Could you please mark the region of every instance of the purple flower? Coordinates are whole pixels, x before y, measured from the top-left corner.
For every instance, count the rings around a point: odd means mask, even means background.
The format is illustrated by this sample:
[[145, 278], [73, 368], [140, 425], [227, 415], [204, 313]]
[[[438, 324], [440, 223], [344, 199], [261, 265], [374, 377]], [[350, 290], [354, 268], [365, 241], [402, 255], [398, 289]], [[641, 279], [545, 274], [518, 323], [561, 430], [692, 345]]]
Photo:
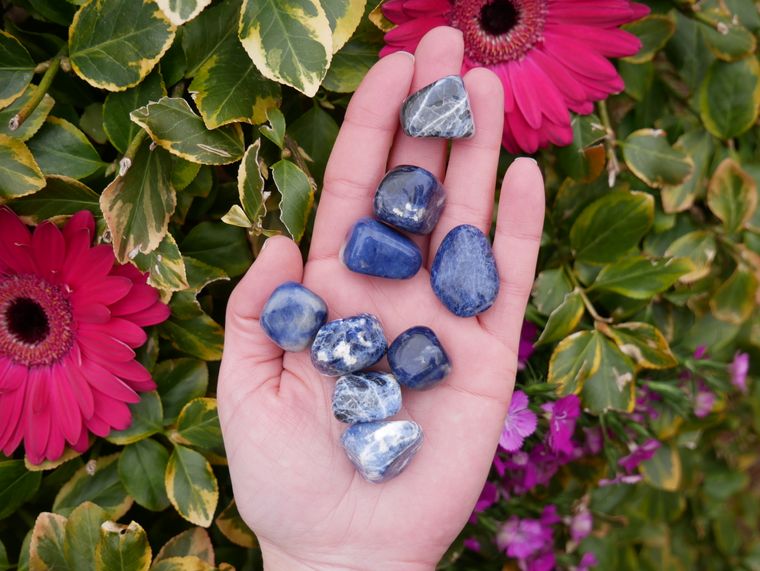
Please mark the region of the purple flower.
[[527, 361], [534, 352], [534, 343], [537, 337], [538, 329], [536, 325], [529, 321], [525, 320], [523, 322], [520, 338], [518, 352], [518, 369], [523, 370]]
[[579, 512], [572, 517], [570, 524], [570, 532], [573, 542], [579, 543], [589, 535], [593, 528], [593, 517], [590, 511], [584, 506]]
[[527, 571], [553, 571], [556, 567], [556, 559], [553, 551], [547, 551], [527, 561], [523, 568]]
[[740, 352], [737, 352], [729, 368], [732, 384], [743, 393], [746, 394], [748, 390], [747, 383], [747, 378], [749, 370], [750, 362], [749, 354]]
[[514, 452], [520, 450], [526, 437], [530, 436], [536, 430], [537, 422], [536, 414], [528, 408], [529, 401], [527, 395], [523, 392], [518, 390], [513, 393], [512, 398], [504, 424], [503, 430], [499, 442], [500, 446], [505, 450], [509, 452]]
[[471, 537], [464, 540], [464, 547], [472, 551], [480, 552], [481, 548], [480, 542], [474, 537]]
[[694, 413], [696, 417], [703, 418], [707, 416], [711, 413], [717, 397], [702, 380], [697, 383], [697, 391], [694, 403]]
[[695, 359], [700, 360], [704, 358], [707, 354], [707, 346], [703, 345], [698, 345], [694, 351], [693, 355]]
[[603, 435], [601, 427], [597, 426], [582, 429], [585, 435], [585, 443], [584, 447], [586, 452], [590, 455], [597, 455], [602, 451], [603, 445]]
[[653, 438], [640, 445], [632, 445], [631, 453], [625, 456], [618, 461], [618, 464], [622, 467], [629, 473], [633, 472], [641, 463], [652, 458], [656, 451], [660, 448], [661, 443]]
[[503, 525], [497, 535], [497, 544], [500, 550], [505, 550], [508, 556], [519, 559], [525, 559], [553, 544], [551, 528], [545, 528], [540, 521], [532, 519], [523, 519], [513, 516]]
[[572, 440], [577, 418], [580, 416], [580, 398], [576, 395], [568, 395], [552, 403], [547, 403], [542, 406], [543, 410], [551, 413], [550, 423], [549, 444], [553, 452], [560, 452], [565, 454], [572, 455], [574, 451], [574, 446]]
[[540, 522], [545, 526], [550, 526], [560, 522], [561, 519], [558, 513], [555, 505], [549, 503], [544, 509], [540, 517]]
[[490, 482], [486, 482], [479, 498], [475, 506], [474, 511], [477, 513], [483, 512], [495, 503], [498, 498], [498, 491], [497, 486]]
[[640, 475], [630, 475], [618, 474], [615, 478], [611, 479], [601, 479], [598, 483], [599, 487], [605, 487], [613, 485], [622, 484], [626, 484], [630, 485], [638, 483], [644, 478]]
[[598, 564], [598, 560], [593, 552], [588, 552], [583, 555], [579, 564], [575, 569], [575, 571], [587, 571]]

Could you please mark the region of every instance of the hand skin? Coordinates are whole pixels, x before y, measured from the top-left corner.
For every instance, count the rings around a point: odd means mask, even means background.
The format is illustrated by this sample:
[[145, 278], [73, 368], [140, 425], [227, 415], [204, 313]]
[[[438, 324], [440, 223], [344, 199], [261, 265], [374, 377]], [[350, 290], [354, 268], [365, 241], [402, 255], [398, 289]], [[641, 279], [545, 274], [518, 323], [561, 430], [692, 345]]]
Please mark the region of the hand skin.
[[[404, 97], [442, 76], [459, 73], [464, 49], [460, 31], [443, 27], [428, 32], [414, 55], [399, 53], [385, 57], [372, 68], [353, 97], [327, 167], [308, 261], [304, 267], [298, 247], [286, 237], [271, 237], [230, 298], [227, 310], [225, 346], [219, 381], [218, 406], [236, 501], [241, 515], [258, 537], [267, 571], [308, 569], [394, 571], [432, 570], [468, 520], [489, 471], [513, 389], [521, 324], [534, 276], [545, 208], [543, 182], [535, 160], [519, 159], [512, 164], [502, 186], [494, 252], [501, 275], [501, 291], [493, 307], [477, 317], [462, 319], [449, 312], [432, 293], [428, 271], [438, 246], [449, 229], [466, 222], [488, 232], [491, 223], [503, 118], [504, 97], [499, 79], [486, 69], [473, 69], [465, 77], [476, 124], [476, 137], [454, 142], [447, 162], [446, 141], [408, 138], [400, 132], [398, 114]], [[437, 333], [452, 360], [452, 373], [429, 392], [404, 392], [404, 406], [397, 418], [414, 420], [422, 426], [426, 441], [402, 475], [383, 484], [369, 484], [357, 474], [338, 442], [346, 426], [332, 417], [331, 398], [335, 380], [316, 373], [307, 351], [285, 354], [266, 337], [257, 321], [262, 307], [274, 288], [286, 280], [301, 282], [327, 300], [330, 320], [367, 311], [380, 317], [389, 341], [411, 326], [427, 325]], [[371, 214], [373, 192], [387, 169], [400, 164], [420, 165], [438, 175], [447, 190], [447, 206], [433, 234], [416, 238], [426, 259], [420, 272], [410, 280], [387, 280], [351, 273], [337, 256], [348, 229], [358, 218]]]

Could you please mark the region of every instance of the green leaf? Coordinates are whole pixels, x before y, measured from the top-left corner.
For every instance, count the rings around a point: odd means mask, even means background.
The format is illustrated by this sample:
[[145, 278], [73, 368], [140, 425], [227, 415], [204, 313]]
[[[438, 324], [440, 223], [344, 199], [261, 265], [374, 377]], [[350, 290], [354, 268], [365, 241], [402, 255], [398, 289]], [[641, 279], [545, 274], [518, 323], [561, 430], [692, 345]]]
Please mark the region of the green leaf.
[[154, 564], [170, 558], [193, 556], [213, 566], [215, 563], [215, 556], [214, 549], [207, 531], [199, 527], [193, 527], [175, 536], [165, 543], [154, 560]]
[[368, 20], [364, 20], [359, 26], [355, 34], [338, 52], [334, 54], [328, 71], [322, 83], [323, 87], [331, 91], [342, 93], [349, 93], [354, 92], [368, 71], [378, 60], [379, 52], [383, 45], [383, 33]]
[[586, 378], [581, 393], [581, 399], [584, 407], [594, 414], [601, 414], [611, 410], [616, 410], [626, 412], [632, 412], [635, 404], [634, 368], [631, 360], [622, 353], [617, 347], [595, 330], [591, 334], [599, 359], [598, 365], [595, 371]]
[[711, 135], [701, 128], [686, 133], [680, 137], [674, 146], [675, 149], [685, 152], [694, 161], [694, 172], [683, 184], [664, 187], [661, 191], [661, 197], [663, 209], [666, 213], [674, 213], [688, 210], [693, 204], [695, 199], [703, 192], [705, 175], [714, 151], [713, 139]]
[[575, 330], [579, 324], [585, 312], [584, 305], [581, 296], [578, 292], [574, 291], [565, 296], [563, 301], [550, 315], [546, 325], [535, 345], [552, 343], [563, 339]]
[[268, 110], [267, 117], [268, 125], [263, 125], [259, 127], [259, 132], [281, 149], [284, 149], [284, 141], [286, 126], [285, 118], [280, 109], [275, 107]]
[[180, 98], [163, 97], [156, 102], [152, 102], [130, 113], [131, 119], [147, 131], [155, 143], [169, 151], [173, 154], [189, 161], [203, 164], [222, 165], [237, 161], [242, 157], [244, 150], [243, 134], [239, 124], [229, 125], [208, 131], [200, 116], [196, 115], [185, 100]]
[[96, 571], [148, 571], [151, 559], [151, 550], [146, 533], [140, 525], [133, 521], [128, 526], [115, 523], [110, 520], [101, 525], [101, 538], [98, 544], [95, 555]]
[[652, 224], [654, 216], [654, 201], [651, 195], [641, 192], [614, 192], [597, 200], [584, 209], [573, 225], [570, 234], [570, 242], [578, 260], [595, 263], [607, 263], [616, 261], [619, 256], [637, 245]]
[[[573, 140], [570, 145], [557, 149], [558, 166], [569, 176], [577, 180], [593, 180], [597, 178], [605, 165], [606, 157], [606, 152], [602, 142], [606, 134], [599, 118], [594, 115], [586, 116], [575, 115], [570, 122], [573, 129]], [[629, 87], [628, 82], [625, 87]]]
[[65, 517], [54, 513], [43, 512], [37, 517], [31, 539], [30, 549], [29, 570], [34, 571], [52, 570], [59, 571], [78, 571], [69, 567], [64, 554], [64, 542], [65, 526], [67, 521]]
[[134, 259], [135, 264], [144, 272], [149, 272], [148, 284], [159, 289], [170, 291], [177, 291], [189, 288], [184, 260], [172, 235], [168, 232], [163, 238], [156, 249], [152, 250], [149, 254], [138, 254]]
[[202, 290], [207, 285], [215, 281], [224, 280], [229, 280], [229, 277], [223, 269], [210, 265], [188, 256], [183, 256], [184, 263], [186, 268], [188, 284], [189, 289], [195, 292]]
[[[186, 556], [182, 557], [172, 557], [164, 559], [156, 563], [152, 566], [150, 571], [215, 571], [216, 568], [197, 557], [193, 556]], [[222, 564], [222, 569], [227, 569], [226, 564]]]
[[244, 522], [237, 509], [234, 499], [219, 515], [215, 521], [218, 528], [226, 538], [236, 545], [250, 549], [258, 546], [258, 542], [256, 536]]
[[735, 61], [746, 57], [754, 52], [756, 48], [756, 41], [754, 35], [737, 20], [735, 21], [730, 14], [723, 14], [716, 11], [710, 11], [705, 13], [713, 23], [713, 25], [703, 25], [701, 29], [705, 37], [707, 45], [716, 57], [725, 61]]
[[193, 227], [180, 245], [180, 249], [184, 254], [207, 264], [223, 269], [229, 276], [234, 277], [242, 274], [247, 270], [253, 259], [245, 231], [220, 222], [203, 222]]
[[170, 183], [171, 163], [170, 156], [162, 149], [151, 150], [149, 141], [144, 141], [137, 151], [130, 167], [123, 176], [117, 176], [105, 189], [100, 198], [100, 206], [111, 234], [114, 251], [118, 260], [123, 263], [134, 257], [139, 253], [149, 253], [158, 247], [168, 230], [168, 223], [176, 205], [176, 194]]
[[684, 153], [670, 146], [662, 132], [651, 129], [641, 129], [628, 136], [623, 144], [623, 154], [626, 164], [637, 177], [653, 188], [660, 188], [682, 184], [691, 176], [694, 169], [694, 164], [692, 159]]
[[79, 121], [79, 126], [92, 140], [101, 145], [107, 143], [107, 137], [103, 128], [103, 103], [99, 102], [90, 104], [86, 107]]
[[25, 48], [15, 37], [0, 29], [0, 109], [4, 108], [21, 96], [33, 78], [35, 65], [31, 57]]
[[329, 66], [333, 51], [332, 33], [329, 21], [320, 3], [315, 0], [244, 0], [238, 33], [244, 48], [258, 69], [265, 77], [293, 87], [309, 97], [314, 96]]
[[684, 283], [691, 283], [700, 279], [709, 274], [712, 262], [716, 255], [717, 251], [717, 246], [714, 238], [712, 234], [706, 231], [695, 231], [686, 234], [674, 241], [668, 248], [665, 253], [665, 257], [685, 257], [691, 260], [694, 267], [693, 271], [681, 277], [680, 281]]
[[132, 423], [128, 428], [120, 431], [112, 431], [106, 439], [110, 442], [121, 446], [137, 442], [161, 431], [163, 427], [163, 413], [161, 401], [156, 391], [153, 391], [140, 394], [140, 401], [129, 405], [132, 416]]
[[0, 540], [0, 571], [6, 571], [11, 568], [16, 567], [10, 564], [5, 547]]
[[209, 361], [216, 361], [221, 359], [224, 337], [224, 331], [217, 323], [204, 313], [192, 292], [178, 292], [173, 295], [170, 305], [172, 312], [169, 319], [158, 327], [161, 334], [169, 340], [175, 348], [188, 354]]
[[262, 168], [267, 168], [259, 162], [259, 155], [261, 140], [257, 139], [254, 143], [249, 146], [242, 160], [238, 170], [238, 193], [241, 206], [247, 219], [254, 228], [261, 228], [261, 221], [266, 213], [266, 201], [270, 193], [264, 191], [264, 180]]
[[701, 85], [699, 96], [699, 112], [705, 127], [715, 136], [722, 139], [729, 139], [740, 135], [749, 129], [757, 120], [760, 107], [760, 65], [755, 57], [749, 57], [736, 62], [715, 61], [710, 67]]
[[119, 453], [92, 459], [75, 473], [72, 478], [61, 487], [56, 496], [53, 505], [54, 512], [67, 516], [84, 501], [91, 501], [104, 509], [110, 518], [118, 519], [128, 511], [132, 504], [132, 500], [127, 494], [120, 481], [117, 468]]
[[681, 459], [677, 449], [672, 445], [662, 445], [655, 453], [652, 458], [642, 463], [640, 469], [646, 482], [659, 489], [669, 491], [677, 491], [681, 485], [682, 472]]
[[46, 175], [58, 175], [78, 179], [86, 178], [105, 165], [95, 149], [84, 134], [76, 127], [67, 121], [56, 117], [50, 116], [36, 134], [28, 141], [28, 145], [42, 171]]
[[587, 378], [598, 370], [602, 354], [594, 331], [580, 331], [566, 338], [558, 344], [551, 356], [547, 382], [557, 386], [557, 392], [561, 395], [576, 394], [580, 392]]
[[304, 233], [306, 226], [314, 201], [314, 188], [313, 183], [299, 167], [293, 163], [283, 159], [274, 164], [271, 168], [274, 181], [281, 195], [280, 208], [280, 219], [296, 242], [300, 241]]
[[341, 49], [348, 40], [349, 40], [360, 23], [365, 10], [366, 0], [320, 0], [320, 3], [327, 17], [332, 33], [332, 51], [334, 53]]
[[613, 340], [621, 351], [635, 362], [638, 367], [649, 369], [664, 369], [676, 366], [678, 362], [672, 353], [667, 341], [659, 329], [647, 323], [629, 322], [609, 327], [605, 325], [601, 330]]
[[323, 178], [326, 165], [338, 133], [339, 127], [334, 119], [318, 105], [314, 105], [311, 109], [302, 115], [288, 127], [288, 131], [313, 162], [309, 163], [309, 169], [312, 175], [319, 181]]
[[216, 54], [217, 50], [228, 43], [230, 39], [236, 39], [240, 12], [241, 0], [225, 0], [206, 9], [195, 19], [183, 27], [182, 46], [187, 63], [186, 77], [194, 77], [205, 63]]
[[710, 306], [715, 317], [721, 320], [734, 324], [741, 324], [750, 317], [756, 305], [756, 297], [758, 286], [758, 281], [755, 274], [739, 266], [730, 277], [718, 287], [710, 301]]
[[228, 34], [216, 48], [214, 52], [197, 71], [189, 89], [206, 125], [210, 130], [234, 122], [245, 122], [255, 124], [263, 123], [267, 118], [267, 113], [281, 104], [281, 89], [279, 85], [264, 78], [255, 67], [234, 34]]
[[108, 514], [96, 504], [86, 501], [72, 511], [66, 522], [63, 548], [66, 560], [70, 569], [78, 571], [95, 571], [94, 563], [96, 548], [100, 540], [100, 528], [103, 522], [108, 521]]
[[202, 167], [202, 165], [188, 161], [172, 155], [172, 164], [171, 183], [173, 188], [177, 191], [183, 190], [189, 186], [197, 177]]
[[74, 15], [75, 8], [70, 3], [64, 2], [60, 2], [56, 0], [28, 0], [37, 16], [45, 20], [64, 26], [68, 26]]
[[42, 125], [52, 109], [55, 103], [54, 99], [46, 93], [43, 98], [28, 118], [15, 130], [11, 130], [9, 126], [11, 119], [17, 115], [21, 109], [31, 98], [32, 92], [36, 89], [36, 85], [30, 84], [20, 97], [14, 101], [11, 105], [0, 111], [0, 134], [26, 141], [34, 135]]
[[156, 2], [171, 23], [176, 26], [180, 26], [196, 17], [210, 4], [212, 0], [156, 0]]
[[137, 2], [133, 0], [89, 0], [77, 11], [69, 31], [69, 57], [72, 67], [79, 76], [93, 86], [111, 91], [120, 91], [138, 84], [154, 67], [171, 45], [175, 34], [175, 28], [152, 0]]
[[96, 216], [100, 216], [99, 195], [82, 183], [74, 179], [63, 176], [49, 176], [45, 178], [46, 184], [41, 190], [31, 195], [15, 200], [13, 204], [13, 209], [18, 215], [27, 217], [35, 222], [62, 215], [71, 215], [82, 210], [88, 210]]
[[182, 410], [177, 420], [176, 432], [172, 434], [172, 441], [196, 448], [203, 452], [208, 452], [218, 457], [224, 458], [225, 452], [217, 410], [217, 403], [215, 398], [196, 398], [188, 403]]
[[543, 270], [538, 276], [533, 286], [532, 295], [533, 302], [540, 313], [544, 315], [549, 315], [562, 303], [566, 295], [571, 292], [573, 288], [570, 281], [562, 268]]
[[757, 185], [754, 179], [747, 173], [732, 158], [726, 158], [716, 169], [708, 185], [707, 203], [711, 211], [722, 221], [726, 232], [731, 233], [736, 232], [747, 224], [752, 217], [757, 207], [758, 197]]
[[165, 489], [164, 474], [168, 463], [169, 455], [165, 447], [152, 439], [148, 438], [127, 446], [123, 450], [119, 459], [118, 470], [121, 481], [125, 488], [138, 504], [152, 511], [161, 511], [169, 507], [169, 500]]
[[164, 410], [164, 421], [167, 425], [174, 423], [183, 407], [192, 400], [205, 395], [208, 387], [208, 368], [204, 361], [187, 358], [181, 358], [161, 362], [155, 367], [153, 374], [162, 402]]
[[22, 141], [0, 134], [0, 204], [12, 199], [31, 194], [42, 188], [45, 184], [45, 179], [31, 152]]
[[42, 473], [27, 471], [23, 460], [0, 460], [0, 520], [14, 513], [18, 507], [34, 496], [41, 482]]
[[155, 101], [166, 95], [166, 91], [161, 74], [158, 70], [154, 70], [138, 85], [125, 91], [117, 93], [110, 93], [105, 99], [103, 110], [103, 126], [110, 142], [122, 154], [126, 152], [130, 143], [140, 130], [139, 126], [130, 120], [130, 113], [134, 110], [145, 105], [151, 101]]
[[695, 267], [688, 258], [653, 259], [636, 256], [618, 261], [604, 267], [592, 285], [589, 289], [594, 290], [611, 291], [635, 299], [648, 299], [668, 289], [681, 277], [693, 271]]
[[196, 525], [203, 527], [210, 527], [219, 497], [218, 485], [210, 465], [201, 454], [183, 446], [177, 445], [174, 450], [169, 460], [165, 475], [166, 487], [170, 501], [180, 515], [185, 519]]
[[623, 59], [632, 63], [643, 63], [652, 60], [658, 51], [663, 48], [675, 31], [676, 27], [676, 23], [672, 17], [666, 14], [651, 14], [651, 15], [631, 23], [627, 24], [623, 27], [626, 31], [635, 35], [642, 41], [642, 48], [634, 55]]

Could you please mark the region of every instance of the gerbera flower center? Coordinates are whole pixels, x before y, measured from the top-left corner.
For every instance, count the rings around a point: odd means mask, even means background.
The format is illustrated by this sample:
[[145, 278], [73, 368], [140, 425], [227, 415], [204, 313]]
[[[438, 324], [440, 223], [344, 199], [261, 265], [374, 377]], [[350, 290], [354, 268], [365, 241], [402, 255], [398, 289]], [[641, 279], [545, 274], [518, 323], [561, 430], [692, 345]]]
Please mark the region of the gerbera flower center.
[[51, 284], [36, 275], [13, 275], [0, 281], [0, 354], [19, 364], [27, 366], [39, 366], [53, 364], [69, 351], [73, 342], [73, 318], [71, 305], [67, 291], [57, 285]]
[[451, 14], [451, 25], [463, 31], [466, 54], [473, 60], [486, 66], [521, 59], [541, 38], [545, 21], [547, 0], [455, 0]]

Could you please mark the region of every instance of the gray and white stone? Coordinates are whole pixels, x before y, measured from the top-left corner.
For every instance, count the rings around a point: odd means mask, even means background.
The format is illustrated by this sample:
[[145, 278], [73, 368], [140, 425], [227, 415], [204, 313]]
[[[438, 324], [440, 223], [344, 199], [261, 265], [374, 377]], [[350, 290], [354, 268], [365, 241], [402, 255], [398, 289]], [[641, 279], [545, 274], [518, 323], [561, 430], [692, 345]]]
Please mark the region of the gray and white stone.
[[372, 371], [368, 371], [345, 375], [339, 378], [336, 384], [332, 402], [333, 413], [338, 420], [345, 423], [370, 422], [386, 419], [398, 413], [402, 403], [402, 398], [400, 385], [392, 374]]
[[462, 78], [454, 74], [440, 79], [424, 87], [411, 95], [404, 101], [400, 112], [401, 124], [405, 134], [412, 137], [433, 137], [451, 139], [468, 138], [474, 136], [475, 128], [468, 96]]
[[412, 421], [400, 420], [396, 421], [383, 421], [354, 424], [345, 431], [340, 440], [349, 459], [364, 478], [373, 483], [385, 482], [400, 474], [423, 444], [423, 434], [419, 425]]

